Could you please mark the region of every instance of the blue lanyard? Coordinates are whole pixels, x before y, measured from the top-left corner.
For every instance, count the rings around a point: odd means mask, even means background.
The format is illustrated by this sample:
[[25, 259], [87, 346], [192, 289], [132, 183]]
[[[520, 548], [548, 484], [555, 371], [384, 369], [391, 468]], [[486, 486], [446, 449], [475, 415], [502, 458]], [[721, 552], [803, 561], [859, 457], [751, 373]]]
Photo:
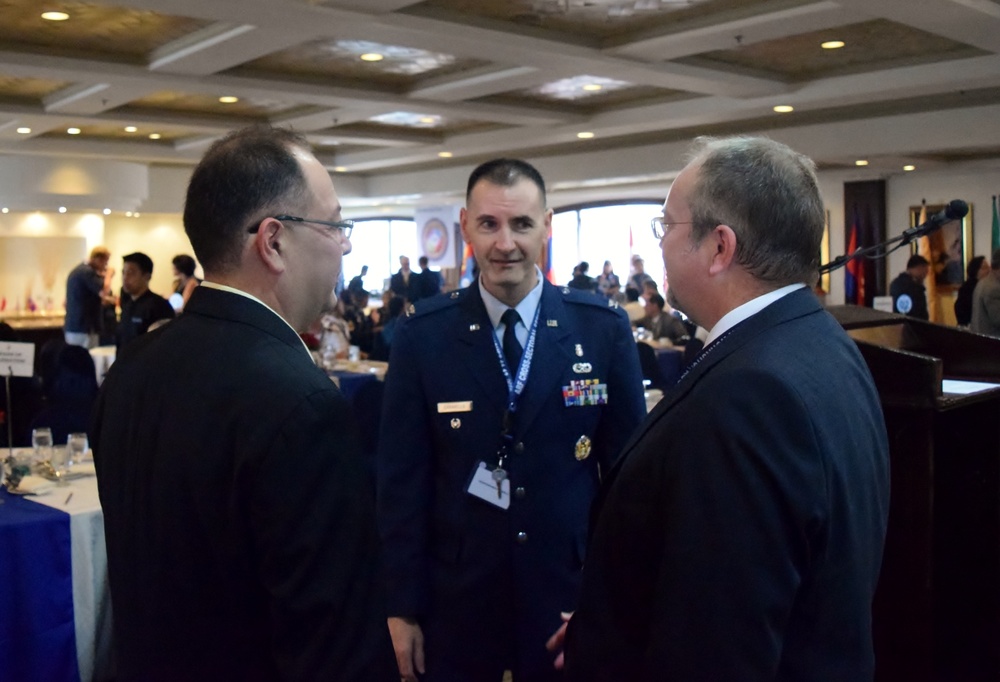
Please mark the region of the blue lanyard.
[[515, 412], [517, 399], [522, 393], [527, 380], [534, 349], [538, 322], [541, 304], [539, 300], [529, 332], [527, 343], [518, 366], [515, 381], [507, 364], [505, 356], [494, 331], [491, 335], [501, 366], [508, 389], [507, 410], [511, 414]]

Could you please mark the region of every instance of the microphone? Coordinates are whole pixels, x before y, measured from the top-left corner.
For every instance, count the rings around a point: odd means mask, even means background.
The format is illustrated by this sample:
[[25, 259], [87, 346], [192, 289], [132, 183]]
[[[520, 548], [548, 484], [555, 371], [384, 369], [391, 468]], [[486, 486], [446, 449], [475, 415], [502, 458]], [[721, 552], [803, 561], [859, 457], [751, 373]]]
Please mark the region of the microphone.
[[945, 208], [930, 217], [923, 223], [907, 230], [903, 233], [904, 243], [908, 243], [914, 239], [927, 235], [939, 229], [946, 223], [964, 218], [968, 213], [969, 209], [968, 204], [964, 201], [956, 199], [950, 202]]

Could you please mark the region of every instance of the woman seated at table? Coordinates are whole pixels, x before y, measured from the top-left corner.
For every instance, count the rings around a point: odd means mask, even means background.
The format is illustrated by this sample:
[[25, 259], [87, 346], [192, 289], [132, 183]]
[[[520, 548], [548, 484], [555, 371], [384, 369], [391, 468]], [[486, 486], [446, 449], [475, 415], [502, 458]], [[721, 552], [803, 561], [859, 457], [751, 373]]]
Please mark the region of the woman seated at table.
[[195, 277], [195, 271], [197, 264], [193, 257], [181, 254], [176, 256], [172, 260], [174, 272], [175, 289], [174, 294], [170, 296], [169, 300], [176, 312], [181, 312], [188, 301], [194, 289], [200, 284], [201, 280]]
[[687, 330], [682, 322], [671, 314], [664, 311], [665, 301], [659, 294], [653, 294], [647, 297], [645, 308], [646, 316], [637, 323], [639, 327], [643, 327], [652, 334], [654, 340], [661, 341], [668, 341], [674, 345], [682, 345], [689, 339]]

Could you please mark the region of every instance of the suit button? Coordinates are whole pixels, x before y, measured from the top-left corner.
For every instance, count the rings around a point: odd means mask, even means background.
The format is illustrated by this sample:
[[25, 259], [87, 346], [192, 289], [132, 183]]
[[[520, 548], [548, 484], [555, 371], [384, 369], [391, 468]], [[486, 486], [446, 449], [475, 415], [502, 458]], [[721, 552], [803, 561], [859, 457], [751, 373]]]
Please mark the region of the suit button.
[[524, 446], [523, 442], [519, 442], [515, 444], [514, 449], [514, 453], [518, 455], [519, 455], [523, 454], [524, 450]]
[[527, 533], [523, 531], [519, 531], [516, 536], [516, 541], [517, 539], [518, 544], [525, 544], [528, 538]]
[[526, 493], [524, 487], [518, 487], [514, 489], [514, 494], [517, 499], [523, 499]]

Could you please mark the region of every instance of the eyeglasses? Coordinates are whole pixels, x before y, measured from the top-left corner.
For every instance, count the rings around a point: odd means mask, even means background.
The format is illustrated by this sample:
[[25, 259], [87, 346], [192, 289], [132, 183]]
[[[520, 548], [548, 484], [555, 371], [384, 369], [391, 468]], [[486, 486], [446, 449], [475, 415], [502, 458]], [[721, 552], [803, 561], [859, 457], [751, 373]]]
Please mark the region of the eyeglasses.
[[651, 226], [654, 237], [658, 240], [662, 239], [671, 226], [687, 224], [694, 224], [693, 221], [689, 221], [671, 222], [666, 220], [664, 216], [658, 216], [651, 219]]
[[[330, 231], [339, 230], [343, 232], [343, 237], [349, 239], [352, 233], [354, 224], [354, 220], [329, 221], [309, 219], [283, 214], [272, 217], [280, 221], [307, 223], [321, 225], [327, 227]], [[252, 234], [258, 232], [259, 224], [250, 228], [248, 232]]]

